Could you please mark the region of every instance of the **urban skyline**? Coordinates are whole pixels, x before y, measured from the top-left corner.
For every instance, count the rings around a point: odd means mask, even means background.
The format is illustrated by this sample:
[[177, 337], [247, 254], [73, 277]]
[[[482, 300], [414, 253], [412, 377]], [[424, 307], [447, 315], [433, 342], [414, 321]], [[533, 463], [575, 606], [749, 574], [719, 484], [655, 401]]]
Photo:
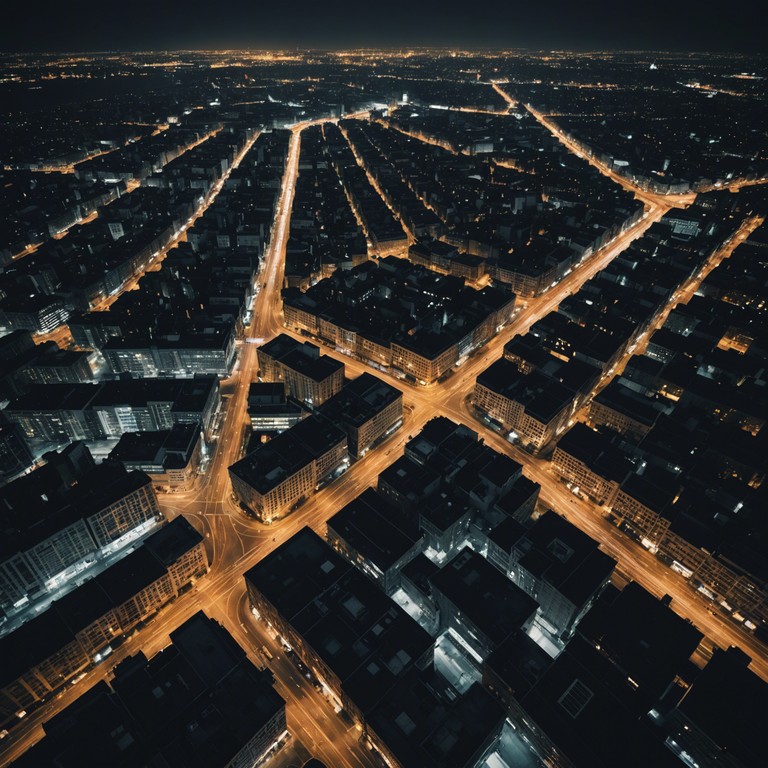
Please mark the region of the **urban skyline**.
[[7, 214], [0, 228], [0, 658], [0, 765], [228, 765], [446, 768], [757, 765], [761, 754], [760, 717], [768, 703], [768, 598], [766, 288], [768, 241], [768, 63], [761, 55], [493, 49], [451, 48], [171, 50], [151, 53], [1, 55], [0, 199]]
[[387, 4], [386, 13], [375, 6], [362, 6], [358, 3], [336, 2], [323, 6], [308, 2], [296, 2], [290, 15], [278, 6], [249, 6], [229, 0], [217, 4], [169, 2], [159, 5], [140, 0], [115, 24], [115, 18], [90, 2], [76, 2], [65, 7], [49, 0], [35, 0], [27, 12], [0, 31], [0, 51], [143, 51], [200, 48], [338, 48], [426, 46], [466, 46], [472, 48], [523, 48], [530, 49], [616, 51], [620, 50], [763, 52], [762, 40], [748, 3], [741, 13], [711, 13], [681, 0], [617, 10], [615, 3], [599, 0], [584, 7], [560, 0], [551, 0], [546, 5], [514, 0], [493, 0], [473, 10], [457, 3], [427, 2], [416, 5], [399, 0]]

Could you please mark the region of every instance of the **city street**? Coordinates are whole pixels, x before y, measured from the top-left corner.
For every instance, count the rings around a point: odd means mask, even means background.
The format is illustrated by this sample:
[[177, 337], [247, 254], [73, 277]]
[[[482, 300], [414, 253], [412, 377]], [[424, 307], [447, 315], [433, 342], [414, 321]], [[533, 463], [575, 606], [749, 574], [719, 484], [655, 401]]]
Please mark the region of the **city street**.
[[[599, 541], [604, 551], [618, 561], [619, 578], [630, 577], [655, 595], [672, 595], [671, 608], [705, 632], [710, 646], [738, 645], [753, 658], [751, 669], [768, 681], [768, 659], [762, 645], [733, 622], [710, 611], [711, 604], [693, 591], [682, 576], [674, 572], [608, 522], [601, 507], [573, 495], [549, 469], [549, 462], [527, 453], [475, 418], [469, 400], [478, 374], [502, 355], [504, 344], [550, 312], [608, 264], [674, 206], [688, 203], [692, 197], [668, 198], [642, 191], [587, 156], [595, 167], [626, 188], [630, 188], [646, 205], [644, 217], [586, 260], [543, 296], [520, 303], [513, 318], [497, 335], [442, 382], [424, 388], [373, 370], [404, 391], [405, 417], [403, 427], [285, 519], [268, 527], [246, 516], [233, 499], [227, 468], [241, 457], [248, 426], [247, 397], [250, 384], [256, 377], [258, 344], [284, 332], [280, 294], [303, 128], [324, 120], [306, 121], [293, 127], [275, 219], [258, 280], [259, 288], [235, 373], [222, 383], [224, 413], [208, 470], [190, 491], [159, 495], [160, 505], [169, 520], [183, 513], [204, 536], [211, 561], [211, 572], [126, 642], [101, 664], [46, 704], [26, 716], [9, 737], [0, 742], [0, 767], [8, 764], [43, 735], [41, 725], [98, 680], [108, 680], [114, 664], [141, 649], [149, 658], [169, 643], [169, 633], [200, 609], [223, 624], [259, 667], [267, 664], [275, 674], [277, 691], [286, 701], [290, 741], [271, 765], [291, 765], [287, 755], [313, 754], [332, 766], [354, 768], [380, 765], [359, 741], [357, 728], [337, 715], [332, 705], [297, 669], [264, 624], [250, 614], [242, 574], [307, 524], [323, 536], [327, 520], [366, 488], [375, 485], [379, 473], [402, 454], [404, 443], [432, 418], [441, 414], [477, 430], [488, 445], [523, 464], [525, 476], [541, 485], [541, 502]], [[372, 369], [365, 364], [324, 346], [323, 352], [345, 363], [350, 378]], [[529, 107], [530, 113], [579, 156], [586, 156], [545, 118]], [[674, 302], [686, 300], [696, 288], [692, 283], [677, 295]], [[493, 86], [511, 105], [515, 102], [497, 85]], [[266, 645], [274, 658], [268, 659], [259, 650]], [[232, 167], [236, 167], [253, 142], [249, 143]], [[366, 117], [367, 112], [347, 117]]]
[[[107, 311], [112, 304], [127, 291], [138, 289], [141, 278], [148, 272], [159, 270], [165, 257], [170, 250], [186, 240], [186, 232], [201, 217], [216, 198], [231, 173], [239, 164], [258, 138], [258, 132], [243, 148], [234, 159], [232, 164], [218, 181], [212, 186], [189, 219], [184, 223], [165, 246], [151, 257], [132, 278], [125, 283], [114, 293], [105, 297], [99, 302], [91, 307], [91, 311]], [[72, 335], [67, 324], [63, 324], [50, 333], [36, 335], [36, 343], [40, 344], [49, 341], [55, 341], [59, 347], [65, 348], [73, 343]], [[195, 148], [221, 131], [221, 127], [216, 127], [186, 147], [185, 152]], [[142, 184], [135, 179], [128, 183], [128, 193]], [[94, 211], [88, 218], [89, 222], [97, 217], [98, 212]]]

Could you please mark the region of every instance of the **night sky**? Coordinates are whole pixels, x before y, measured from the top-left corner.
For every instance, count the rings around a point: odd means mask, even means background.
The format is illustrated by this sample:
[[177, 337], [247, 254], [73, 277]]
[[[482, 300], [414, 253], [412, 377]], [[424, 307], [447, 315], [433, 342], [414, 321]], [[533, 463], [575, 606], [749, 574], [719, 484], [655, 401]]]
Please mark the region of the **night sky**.
[[[542, 49], [602, 50], [761, 51], [765, 29], [755, 0], [730, 5], [731, 10], [712, 11], [710, 2], [595, 0], [581, 3], [572, 0], [486, 0], [484, 3], [452, 0], [59, 0], [18, 2], [6, 9], [6, 17], [0, 26], [0, 51], [157, 50], [178, 48], [277, 47], [349, 48], [362, 46], [457, 45]], [[25, 16], [10, 22], [7, 10]]]

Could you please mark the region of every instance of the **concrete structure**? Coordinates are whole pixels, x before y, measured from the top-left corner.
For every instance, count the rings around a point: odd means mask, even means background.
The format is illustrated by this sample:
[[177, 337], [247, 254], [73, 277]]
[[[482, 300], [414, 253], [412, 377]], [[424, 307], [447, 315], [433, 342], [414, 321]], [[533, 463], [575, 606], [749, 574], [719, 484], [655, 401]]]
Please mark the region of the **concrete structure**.
[[616, 498], [621, 484], [635, 471], [636, 467], [621, 450], [614, 435], [594, 431], [582, 423], [577, 423], [559, 439], [552, 457], [551, 467], [576, 493], [586, 495], [600, 505], [611, 505]]
[[306, 526], [244, 574], [250, 604], [277, 632], [349, 713], [365, 730], [368, 717], [410, 670], [429, 667], [433, 659], [433, 640], [423, 629], [369, 580]]
[[349, 455], [353, 459], [359, 459], [380, 441], [394, 432], [403, 424], [403, 396], [401, 391], [369, 373], [363, 373], [320, 407], [320, 414], [346, 431]]
[[[122, 467], [101, 465], [83, 474], [78, 474], [75, 487], [58, 495], [54, 484], [41, 474], [46, 468], [25, 476], [6, 487], [0, 495], [4, 507], [0, 516], [5, 532], [0, 549], [0, 604], [6, 611], [21, 607], [65, 586], [71, 579], [103, 557], [126, 544], [136, 532], [143, 532], [163, 520], [150, 479], [145, 473], [137, 471], [126, 472]], [[31, 493], [37, 484], [39, 488], [37, 500]], [[62, 479], [65, 483], [71, 476], [68, 471]]]
[[235, 496], [241, 505], [260, 520], [268, 523], [283, 517], [314, 492], [319, 484], [344, 466], [347, 455], [347, 437], [342, 431], [321, 417], [313, 416], [302, 421], [289, 430], [281, 433], [228, 468]]
[[661, 412], [661, 408], [655, 406], [653, 402], [641, 396], [616, 381], [612, 381], [590, 403], [588, 419], [589, 426], [604, 426], [638, 441], [649, 432]]
[[0, 328], [8, 331], [25, 330], [38, 334], [45, 334], [50, 332], [66, 321], [70, 313], [60, 298], [34, 294], [27, 297], [18, 297], [9, 296], [0, 301]]
[[508, 518], [489, 534], [488, 560], [493, 564], [539, 603], [536, 623], [545, 631], [560, 641], [567, 640], [580, 620], [609, 581], [617, 562], [599, 550], [599, 544], [554, 512], [550, 511], [537, 519], [530, 528], [524, 528], [512, 518]]
[[537, 370], [521, 375], [516, 365], [504, 359], [500, 359], [477, 377], [472, 400], [475, 407], [492, 421], [497, 423], [525, 446], [535, 452], [543, 448], [566, 426], [576, 407], [575, 393], [556, 380]]
[[307, 414], [298, 403], [286, 397], [284, 382], [265, 383], [255, 382], [249, 386], [248, 403], [248, 413], [251, 423], [251, 428], [254, 433], [270, 433], [281, 432], [294, 426]]
[[747, 768], [762, 762], [763, 721], [759, 714], [768, 707], [768, 685], [748, 668], [751, 658], [732, 645], [728, 650], [715, 649], [713, 657], [676, 706], [670, 713], [664, 726], [667, 733], [666, 746], [678, 757], [685, 755], [702, 767], [726, 766], [730, 768]]
[[320, 348], [308, 342], [301, 343], [283, 333], [274, 339], [258, 348], [259, 378], [265, 382], [284, 382], [286, 395], [305, 404], [311, 408], [316, 408], [341, 390], [344, 383], [344, 365], [328, 356], [320, 355]]
[[214, 417], [220, 403], [218, 380], [210, 375], [187, 380], [163, 379], [148, 379], [104, 382], [97, 384], [63, 384], [35, 385], [24, 395], [11, 402], [5, 412], [11, 422], [19, 424], [28, 440], [56, 442], [76, 440], [98, 440], [111, 437], [118, 437], [125, 432], [169, 429], [176, 423], [202, 423], [206, 434], [212, 429]]
[[203, 538], [183, 517], [179, 517], [146, 540], [143, 545], [53, 605], [49, 609], [0, 640], [0, 655], [5, 660], [0, 679], [0, 714], [7, 717], [49, 697], [76, 675], [111, 653], [111, 643], [129, 632], [164, 606], [193, 580], [207, 574], [208, 567]]
[[410, 516], [405, 515], [392, 505], [380, 494], [369, 488], [329, 519], [327, 531], [328, 543], [354, 565], [359, 568], [389, 595], [399, 587], [401, 569], [423, 549], [423, 536]]
[[536, 601], [503, 575], [483, 557], [468, 548], [464, 548], [438, 572], [430, 579], [439, 611], [441, 629], [449, 631], [464, 651], [470, 663], [477, 664], [512, 634], [530, 627], [535, 617], [538, 605]]
[[112, 373], [130, 373], [139, 377], [154, 377], [160, 375], [191, 376], [203, 374], [226, 376], [231, 372], [235, 359], [236, 350], [234, 329], [225, 332], [203, 333], [188, 333], [152, 340], [141, 338], [111, 337], [102, 348], [102, 353]]
[[8, 480], [28, 469], [33, 463], [34, 457], [28, 446], [18, 425], [14, 424], [0, 425], [0, 478]]
[[45, 768], [71, 761], [78, 765], [107, 765], [123, 768], [134, 765], [162, 765], [173, 768], [251, 768], [265, 760], [287, 736], [284, 700], [273, 690], [271, 673], [257, 669], [247, 658], [246, 654], [221, 625], [199, 612], [170, 634], [171, 644], [148, 661], [141, 650], [118, 665], [111, 683], [100, 682], [80, 696], [61, 713], [44, 725], [46, 737], [21, 757], [18, 765]]
[[124, 433], [109, 455], [109, 460], [119, 462], [128, 470], [139, 470], [149, 475], [156, 489], [170, 491], [183, 490], [190, 487], [198, 473], [203, 453], [204, 442], [200, 424], [176, 424], [169, 430]]

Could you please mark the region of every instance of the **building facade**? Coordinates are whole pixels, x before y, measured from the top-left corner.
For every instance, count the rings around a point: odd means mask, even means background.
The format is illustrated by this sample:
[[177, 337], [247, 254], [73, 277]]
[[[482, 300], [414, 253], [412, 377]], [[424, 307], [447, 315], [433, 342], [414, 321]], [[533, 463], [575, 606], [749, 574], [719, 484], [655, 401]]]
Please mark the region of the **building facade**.
[[228, 468], [235, 497], [244, 508], [263, 522], [270, 523], [285, 516], [315, 491], [318, 485], [343, 467], [347, 458], [347, 438], [343, 431], [318, 416], [312, 416], [300, 422], [291, 429], [281, 433]]
[[344, 385], [344, 365], [328, 356], [320, 355], [320, 348], [308, 342], [299, 343], [283, 333], [258, 349], [259, 375], [263, 382], [283, 382], [285, 386], [285, 394], [305, 404], [311, 408], [316, 408], [338, 393]]
[[142, 472], [131, 472], [84, 503], [66, 511], [58, 518], [69, 522], [39, 539], [34, 528], [22, 540], [29, 542], [26, 548], [7, 551], [0, 564], [0, 606], [8, 608], [39, 598], [52, 589], [58, 589], [77, 574], [93, 565], [106, 554], [121, 546], [121, 540], [133, 533], [158, 524], [163, 519], [150, 478]]
[[[111, 651], [110, 641], [128, 633], [167, 604], [187, 584], [207, 573], [208, 565], [203, 538], [183, 517], [179, 517], [145, 541], [142, 546], [95, 577], [10, 634], [0, 639], [0, 656], [8, 661], [0, 672], [0, 714], [9, 717], [53, 695], [75, 675], [89, 668]], [[85, 624], [78, 626], [79, 616], [91, 613]], [[168, 539], [173, 541], [169, 554]]]

